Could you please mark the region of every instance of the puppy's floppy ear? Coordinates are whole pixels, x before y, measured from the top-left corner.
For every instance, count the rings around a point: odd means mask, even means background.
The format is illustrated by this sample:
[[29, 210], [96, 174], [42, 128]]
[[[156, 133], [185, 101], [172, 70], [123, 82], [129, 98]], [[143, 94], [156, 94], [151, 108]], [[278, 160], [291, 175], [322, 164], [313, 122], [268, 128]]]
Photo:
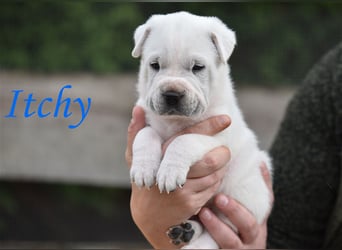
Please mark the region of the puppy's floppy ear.
[[219, 56], [221, 62], [226, 63], [233, 51], [236, 44], [236, 39], [235, 32], [230, 29], [223, 24], [219, 19], [216, 19], [215, 29], [211, 33], [211, 39], [213, 42], [215, 46]]
[[135, 46], [131, 54], [134, 58], [137, 58], [141, 56], [142, 52], [142, 48], [151, 30], [152, 29], [146, 26], [148, 25], [144, 24], [142, 25], [140, 25], [135, 31], [134, 36]]

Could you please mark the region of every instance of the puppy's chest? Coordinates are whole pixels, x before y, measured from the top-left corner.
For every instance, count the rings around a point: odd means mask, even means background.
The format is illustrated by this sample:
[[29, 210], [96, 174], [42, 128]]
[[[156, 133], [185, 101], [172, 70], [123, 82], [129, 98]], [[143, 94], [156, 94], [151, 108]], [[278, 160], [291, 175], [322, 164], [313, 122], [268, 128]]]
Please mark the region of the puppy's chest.
[[147, 124], [151, 126], [158, 134], [163, 140], [164, 141], [168, 139], [172, 136], [176, 134], [184, 129], [193, 125], [197, 123], [197, 121], [186, 119], [174, 117], [175, 118], [169, 118], [161, 117], [153, 115], [149, 115], [145, 118], [147, 118]]

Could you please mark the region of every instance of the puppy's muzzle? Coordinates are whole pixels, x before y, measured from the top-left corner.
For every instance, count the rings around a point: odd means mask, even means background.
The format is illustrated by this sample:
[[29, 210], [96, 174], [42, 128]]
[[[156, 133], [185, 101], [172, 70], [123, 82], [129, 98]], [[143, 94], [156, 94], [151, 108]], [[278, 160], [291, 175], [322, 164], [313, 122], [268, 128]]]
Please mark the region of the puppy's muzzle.
[[185, 91], [169, 90], [167, 90], [160, 93], [161, 95], [162, 102], [161, 109], [161, 113], [164, 115], [187, 115], [186, 112], [187, 106], [185, 94]]
[[159, 87], [154, 89], [150, 96], [147, 98], [147, 102], [152, 111], [159, 115], [168, 116], [178, 116], [189, 117], [200, 114], [204, 109], [204, 102], [202, 100], [200, 92], [195, 89], [191, 84], [185, 81], [178, 78], [165, 79], [158, 83]]
[[181, 101], [181, 100], [184, 96], [184, 92], [172, 91], [165, 91], [162, 95], [164, 99], [165, 104], [169, 107], [168, 108], [174, 109], [177, 108], [177, 107]]

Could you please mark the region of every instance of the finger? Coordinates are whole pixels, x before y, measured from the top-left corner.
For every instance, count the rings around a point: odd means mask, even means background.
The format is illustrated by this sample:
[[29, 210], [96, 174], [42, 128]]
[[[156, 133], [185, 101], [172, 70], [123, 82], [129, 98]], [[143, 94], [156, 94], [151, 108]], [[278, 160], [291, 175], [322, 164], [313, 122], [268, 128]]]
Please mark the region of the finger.
[[229, 220], [237, 229], [241, 237], [242, 242], [245, 244], [252, 243], [255, 239], [257, 237], [259, 226], [255, 218], [245, 207], [235, 200], [226, 196], [222, 194], [220, 194], [215, 197], [214, 203], [219, 209]]
[[204, 191], [221, 182], [227, 170], [226, 168], [220, 168], [214, 172], [209, 175], [200, 178], [196, 178], [188, 179], [183, 187], [187, 186], [188, 189], [192, 191], [192, 193], [199, 193]]
[[187, 177], [189, 179], [194, 178], [198, 178], [206, 176], [211, 174], [223, 167], [229, 162], [230, 158], [230, 152], [228, 148], [224, 146], [221, 146], [214, 149], [208, 153], [204, 155], [205, 156], [201, 160], [196, 163], [191, 167]]
[[129, 167], [130, 165], [131, 167], [132, 155], [132, 147], [134, 139], [136, 135], [139, 131], [140, 130], [145, 127], [145, 114], [143, 108], [136, 105], [133, 109], [132, 114], [132, 118], [130, 123], [128, 127], [127, 140], [127, 145], [125, 155], [126, 161]]
[[263, 162], [262, 162], [260, 167], [262, 175], [266, 184], [270, 191], [272, 191], [272, 179], [269, 171], [265, 163]]
[[166, 149], [171, 142], [177, 137], [184, 134], [195, 133], [195, 134], [210, 135], [208, 136], [214, 135], [223, 130], [229, 126], [231, 122], [230, 118], [226, 115], [221, 115], [217, 116], [211, 117], [205, 120], [190, 127], [186, 128], [180, 132], [170, 138], [163, 144], [162, 148], [162, 152], [165, 153]]
[[[271, 207], [272, 208], [274, 200], [273, 186], [272, 182], [272, 178], [268, 169], [265, 163], [263, 161], [260, 167], [262, 175], [267, 186], [269, 190], [269, 194]], [[265, 220], [266, 221], [268, 217], [271, 212], [271, 208], [266, 217]]]
[[[190, 211], [189, 217], [198, 214], [202, 207], [205, 206], [212, 197], [217, 193], [221, 183], [222, 182], [218, 181], [206, 189], [205, 189], [199, 192], [191, 187], [192, 184], [190, 182], [186, 182], [185, 186], [181, 189], [177, 189], [174, 193], [171, 193], [171, 195], [175, 195], [172, 199], [176, 200], [181, 201], [179, 206], [182, 207], [186, 207], [186, 211]], [[177, 198], [173, 198], [177, 196], [179, 196]], [[178, 213], [180, 212], [179, 210]]]
[[174, 195], [179, 197], [177, 198], [171, 198], [174, 200], [182, 200], [181, 204], [191, 209], [192, 212], [191, 215], [197, 214], [202, 207], [217, 193], [220, 186], [222, 182], [222, 179], [226, 172], [226, 168], [222, 168], [209, 175], [201, 178], [196, 178], [188, 179], [182, 188], [178, 189], [170, 194], [169, 195]]
[[241, 249], [242, 247], [242, 243], [237, 234], [228, 226], [217, 217], [212, 211], [207, 208], [202, 208], [200, 212], [199, 213], [199, 217], [201, 221], [209, 233], [218, 244], [220, 248], [227, 249]]

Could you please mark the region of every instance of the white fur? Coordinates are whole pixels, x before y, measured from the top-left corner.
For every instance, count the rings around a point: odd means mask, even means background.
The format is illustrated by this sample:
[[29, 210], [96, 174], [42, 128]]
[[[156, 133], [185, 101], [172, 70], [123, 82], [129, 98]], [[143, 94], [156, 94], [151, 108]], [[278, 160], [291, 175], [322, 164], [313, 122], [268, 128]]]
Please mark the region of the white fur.
[[[154, 15], [144, 24], [138, 27], [134, 35], [135, 47], [132, 52], [133, 57], [141, 57], [141, 63], [138, 84], [139, 97], [137, 104], [145, 109], [147, 122], [149, 126], [139, 132], [133, 146], [133, 161], [131, 171], [131, 179], [139, 186], [150, 186], [157, 182], [160, 190], [169, 192], [184, 184], [190, 166], [202, 158], [205, 153], [220, 145], [225, 145], [231, 150], [231, 159], [225, 176], [219, 191], [224, 193], [239, 201], [254, 214], [258, 222], [262, 222], [270, 208], [269, 193], [261, 174], [259, 166], [263, 160], [271, 170], [271, 163], [267, 154], [259, 149], [255, 135], [248, 127], [237, 104], [232, 84], [229, 75], [229, 68], [227, 61], [231, 54], [236, 43], [235, 33], [224, 25], [220, 20], [214, 17], [202, 17], [193, 15], [186, 12], [180, 12], [166, 15]], [[184, 128], [210, 117], [222, 114], [228, 114], [233, 122], [228, 128], [213, 137], [193, 134], [179, 136], [170, 144], [163, 158], [161, 154], [161, 144], [168, 138]], [[167, 115], [162, 113], [164, 107], [161, 94], [166, 90], [176, 90], [184, 93], [184, 115]], [[218, 248], [217, 244], [204, 229], [199, 236], [193, 238], [186, 248]], [[194, 64], [204, 65], [205, 69], [195, 73], [191, 70]], [[157, 61], [161, 69], [155, 70], [149, 65]], [[228, 220], [220, 215], [228, 224]]]

